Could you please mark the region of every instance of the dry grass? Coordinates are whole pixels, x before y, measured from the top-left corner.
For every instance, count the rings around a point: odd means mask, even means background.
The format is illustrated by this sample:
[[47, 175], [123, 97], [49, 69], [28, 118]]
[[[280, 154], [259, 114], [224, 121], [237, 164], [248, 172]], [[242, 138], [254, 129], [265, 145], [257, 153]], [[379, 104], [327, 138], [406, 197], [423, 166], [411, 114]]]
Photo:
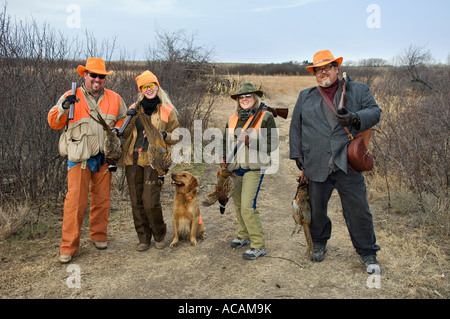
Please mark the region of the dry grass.
[[[385, 181], [374, 173], [365, 174], [378, 243], [381, 247], [378, 258], [383, 269], [379, 289], [367, 287], [367, 276], [351, 243], [342, 214], [338, 195], [334, 193], [329, 204], [329, 215], [333, 223], [333, 230], [325, 260], [320, 263], [311, 263], [305, 255], [306, 245], [303, 234], [290, 235], [295, 226], [292, 216], [291, 202], [295, 194], [298, 171], [294, 163], [288, 160], [288, 134], [290, 120], [288, 116], [288, 120], [276, 119], [280, 132], [280, 168], [278, 174], [265, 176], [258, 200], [258, 204], [266, 237], [268, 256], [254, 261], [247, 261], [242, 258], [243, 249], [231, 249], [228, 243], [236, 236], [237, 226], [231, 201], [224, 215], [219, 214], [219, 206], [201, 207], [202, 217], [206, 227], [206, 239], [193, 248], [185, 241], [172, 250], [168, 246], [161, 251], [151, 248], [143, 254], [135, 251], [137, 240], [132, 220], [130, 204], [114, 191], [109, 227], [109, 245], [107, 251], [98, 251], [89, 242], [88, 230], [83, 228], [81, 246], [73, 261], [81, 270], [81, 289], [68, 288], [66, 281], [69, 275], [66, 265], [60, 265], [57, 260], [60, 237], [61, 218], [54, 224], [45, 236], [25, 241], [2, 241], [0, 245], [0, 298], [179, 298], [196, 299], [223, 298], [278, 299], [329, 298], [449, 298], [449, 215], [429, 199], [427, 216], [421, 214], [410, 191], [391, 184], [390, 207]], [[312, 77], [249, 77], [239, 79], [260, 85], [268, 94], [265, 102], [274, 107], [290, 107], [291, 113], [299, 91], [314, 84]], [[200, 179], [199, 195], [202, 200], [215, 186], [217, 166], [205, 164], [178, 165], [174, 170], [189, 170]], [[162, 194], [163, 213], [168, 229], [166, 242], [172, 239], [171, 212], [174, 191], [167, 179]], [[227, 118], [235, 109], [234, 101], [227, 96], [218, 100], [214, 116], [218, 127], [223, 127]]]
[[8, 238], [14, 234], [20, 231], [27, 224], [33, 221], [34, 218], [31, 212], [31, 206], [29, 202], [21, 203], [16, 203], [14, 202], [4, 207], [0, 207], [0, 240]]

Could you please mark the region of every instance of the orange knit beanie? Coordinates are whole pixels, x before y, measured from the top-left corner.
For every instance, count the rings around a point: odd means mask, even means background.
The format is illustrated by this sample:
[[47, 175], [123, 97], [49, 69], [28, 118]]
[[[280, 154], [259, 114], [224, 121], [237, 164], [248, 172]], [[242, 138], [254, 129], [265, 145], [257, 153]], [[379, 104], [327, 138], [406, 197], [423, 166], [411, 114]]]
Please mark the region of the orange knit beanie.
[[159, 83], [157, 78], [153, 73], [148, 70], [147, 70], [137, 77], [136, 78], [137, 85], [140, 92], [142, 92], [141, 87], [146, 84], [154, 82], [155, 83], [159, 86]]

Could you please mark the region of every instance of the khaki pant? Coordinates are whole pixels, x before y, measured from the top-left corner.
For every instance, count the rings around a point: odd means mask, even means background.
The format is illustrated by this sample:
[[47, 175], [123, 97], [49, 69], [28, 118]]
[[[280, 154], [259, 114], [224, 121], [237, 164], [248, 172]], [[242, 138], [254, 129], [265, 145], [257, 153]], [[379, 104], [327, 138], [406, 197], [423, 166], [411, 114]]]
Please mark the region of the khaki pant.
[[73, 256], [79, 248], [80, 242], [81, 229], [90, 191], [91, 199], [89, 217], [90, 227], [89, 225], [90, 236], [93, 241], [107, 241], [107, 232], [108, 218], [110, 207], [110, 198], [111, 174], [108, 170], [108, 164], [105, 163], [98, 172], [92, 174], [87, 166], [80, 163], [70, 169], [67, 176], [68, 180], [68, 190], [64, 204], [64, 211], [62, 231], [62, 240], [60, 248], [60, 254], [65, 254]]
[[235, 191], [232, 196], [235, 208], [238, 224], [238, 236], [244, 239], [251, 240], [251, 247], [258, 249], [265, 248], [265, 240], [259, 212], [256, 208], [256, 201], [261, 183], [264, 175], [259, 171], [248, 171], [242, 176], [237, 176], [238, 180]]
[[126, 175], [131, 202], [134, 222], [139, 242], [149, 244], [152, 237], [158, 242], [164, 239], [166, 232], [166, 224], [164, 223], [161, 205], [160, 201], [161, 183], [158, 178], [158, 174], [155, 170], [148, 166], [143, 167], [136, 165], [134, 166], [126, 166]]

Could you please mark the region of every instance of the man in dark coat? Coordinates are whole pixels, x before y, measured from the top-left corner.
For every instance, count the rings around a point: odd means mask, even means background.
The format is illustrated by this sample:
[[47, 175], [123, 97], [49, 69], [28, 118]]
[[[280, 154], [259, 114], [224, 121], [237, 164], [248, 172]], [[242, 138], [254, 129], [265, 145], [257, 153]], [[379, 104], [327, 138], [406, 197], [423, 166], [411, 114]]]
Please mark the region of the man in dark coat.
[[318, 51], [314, 56], [312, 65], [305, 68], [311, 73], [315, 74], [318, 85], [301, 91], [295, 106], [290, 127], [290, 159], [294, 159], [299, 169], [303, 171], [304, 181], [309, 183], [309, 192], [311, 208], [311, 223], [310, 228], [314, 246], [315, 260], [321, 262], [327, 249], [326, 245], [331, 236], [331, 221], [327, 215], [327, 206], [333, 190], [337, 189], [341, 200], [343, 213], [353, 245], [368, 273], [382, 272], [376, 257], [376, 253], [380, 248], [376, 243], [372, 217], [369, 207], [366, 194], [366, 187], [362, 173], [357, 173], [347, 166], [347, 147], [349, 140], [344, 127], [345, 125], [355, 137], [360, 132], [371, 128], [379, 122], [381, 111], [366, 84], [350, 81], [347, 86], [347, 97], [346, 108], [348, 112], [344, 115], [335, 115], [326, 103], [319, 90], [319, 85], [336, 107], [342, 90], [338, 76], [343, 57], [335, 58], [329, 50]]

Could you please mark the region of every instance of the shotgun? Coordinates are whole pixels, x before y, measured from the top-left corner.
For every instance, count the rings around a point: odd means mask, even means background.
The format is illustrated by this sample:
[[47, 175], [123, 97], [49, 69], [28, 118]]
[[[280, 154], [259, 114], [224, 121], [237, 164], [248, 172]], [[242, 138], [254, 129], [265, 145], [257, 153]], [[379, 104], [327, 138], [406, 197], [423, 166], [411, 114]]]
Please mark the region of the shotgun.
[[[69, 110], [68, 121], [73, 120], [74, 116], [74, 103], [71, 103], [70, 106]], [[71, 94], [74, 95], [76, 94], [77, 84], [77, 82], [72, 82], [72, 89]]]
[[351, 81], [350, 77], [345, 73], [347, 72], [343, 72], [342, 91], [342, 92], [338, 106], [337, 112], [339, 115], [343, 115], [347, 113], [349, 113], [348, 112], [345, 107], [347, 99], [346, 94], [346, 90], [347, 84]]
[[118, 136], [122, 136], [122, 135], [130, 121], [131, 121], [132, 115], [128, 115], [120, 129], [118, 133]]
[[273, 108], [269, 106], [266, 105], [266, 109], [272, 113], [274, 118], [275, 118], [278, 116], [282, 117], [283, 119], [287, 119], [289, 109], [287, 108]]
[[[285, 119], [287, 118], [288, 114], [288, 108], [273, 108], [261, 102], [259, 107], [253, 117], [249, 124], [245, 130], [246, 133], [249, 129], [254, 127], [254, 126], [259, 120], [262, 115], [262, 112], [265, 110], [270, 111], [273, 115], [275, 117], [280, 116]], [[238, 141], [233, 151], [227, 159], [226, 163], [231, 163], [239, 148], [243, 142], [244, 141]]]
[[[121, 127], [118, 133], [118, 136], [122, 136], [123, 133], [131, 120], [133, 116], [134, 115], [128, 115]], [[135, 108], [136, 110], [139, 105], [139, 99], [135, 104]]]

